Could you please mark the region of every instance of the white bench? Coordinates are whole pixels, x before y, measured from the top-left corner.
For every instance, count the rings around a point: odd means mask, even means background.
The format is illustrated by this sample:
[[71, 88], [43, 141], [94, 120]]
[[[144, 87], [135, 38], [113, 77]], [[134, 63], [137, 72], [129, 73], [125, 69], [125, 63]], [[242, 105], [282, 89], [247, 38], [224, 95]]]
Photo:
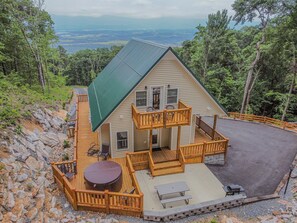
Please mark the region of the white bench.
[[166, 209], [166, 204], [169, 203], [170, 203], [183, 200], [187, 203], [185, 204], [189, 204], [189, 199], [192, 199], [192, 196], [190, 195], [186, 195], [184, 196], [180, 196], [172, 198], [166, 199], [164, 199], [160, 201], [164, 209], [165, 207]]

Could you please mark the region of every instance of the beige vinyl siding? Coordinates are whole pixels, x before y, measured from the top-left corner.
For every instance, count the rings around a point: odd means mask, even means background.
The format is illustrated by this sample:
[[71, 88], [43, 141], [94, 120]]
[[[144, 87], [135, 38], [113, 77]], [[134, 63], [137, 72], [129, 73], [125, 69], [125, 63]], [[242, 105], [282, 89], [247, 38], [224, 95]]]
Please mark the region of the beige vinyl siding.
[[137, 151], [147, 150], [149, 149], [149, 145], [148, 138], [149, 137], [148, 130], [137, 130], [135, 126], [134, 129], [134, 150]]
[[107, 123], [101, 126], [101, 144], [110, 145], [110, 132], [109, 123]]
[[171, 145], [171, 128], [163, 128], [161, 129], [160, 130], [160, 146], [161, 148], [165, 147], [169, 147], [170, 149]]
[[[112, 139], [111, 138], [112, 146], [112, 157], [123, 157], [127, 151], [134, 151], [134, 129], [131, 110], [131, 104], [135, 102], [136, 95], [135, 91], [144, 90], [147, 85], [148, 95], [148, 106], [151, 106], [152, 99], [150, 90], [152, 86], [163, 86], [164, 91], [163, 94], [163, 104], [166, 105], [167, 89], [169, 84], [171, 89], [178, 88], [178, 98], [190, 106], [192, 106], [192, 114], [208, 115], [212, 115], [216, 114], [221, 115], [225, 115], [224, 111], [217, 105], [214, 101], [188, 72], [179, 61], [178, 61], [173, 53], [169, 51], [151, 71], [132, 92], [116, 109], [104, 123], [111, 123]], [[128, 131], [128, 143], [129, 147], [128, 150], [122, 151], [117, 150], [116, 141], [116, 132], [120, 131]], [[183, 126], [181, 132], [181, 145], [192, 143], [194, 139], [193, 126]], [[173, 127], [171, 134], [171, 143], [171, 149], [176, 149], [177, 127]], [[138, 110], [145, 111], [144, 107]], [[161, 134], [161, 139], [163, 144], [163, 138]], [[191, 123], [195, 123], [193, 119]]]

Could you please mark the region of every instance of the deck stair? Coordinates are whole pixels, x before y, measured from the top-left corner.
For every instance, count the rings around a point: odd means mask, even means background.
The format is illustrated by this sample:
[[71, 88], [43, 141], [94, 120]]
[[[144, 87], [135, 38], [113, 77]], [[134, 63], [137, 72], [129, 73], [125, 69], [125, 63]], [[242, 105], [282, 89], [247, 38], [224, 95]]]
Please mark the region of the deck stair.
[[173, 160], [175, 161], [171, 161], [156, 163], [154, 165], [154, 172], [153, 176], [157, 176], [171, 174], [180, 173], [184, 172], [182, 166], [182, 164], [177, 160]]

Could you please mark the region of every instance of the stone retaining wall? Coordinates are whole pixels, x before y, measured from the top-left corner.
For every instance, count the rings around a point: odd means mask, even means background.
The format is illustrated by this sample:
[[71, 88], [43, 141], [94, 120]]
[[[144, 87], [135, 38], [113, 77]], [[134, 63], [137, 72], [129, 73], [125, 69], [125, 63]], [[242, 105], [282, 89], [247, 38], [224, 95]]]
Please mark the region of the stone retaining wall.
[[225, 162], [225, 158], [224, 154], [217, 154], [215, 155], [205, 156], [204, 162], [205, 164], [218, 165], [224, 165]]
[[238, 194], [240, 195], [228, 196], [221, 199], [205, 202], [197, 204], [193, 204], [175, 208], [165, 209], [163, 210], [165, 211], [144, 211], [144, 219], [146, 220], [158, 222], [164, 221], [165, 222], [171, 221], [187, 217], [194, 215], [205, 214], [211, 212], [218, 211], [238, 206], [242, 205], [244, 200], [246, 196], [242, 194]]

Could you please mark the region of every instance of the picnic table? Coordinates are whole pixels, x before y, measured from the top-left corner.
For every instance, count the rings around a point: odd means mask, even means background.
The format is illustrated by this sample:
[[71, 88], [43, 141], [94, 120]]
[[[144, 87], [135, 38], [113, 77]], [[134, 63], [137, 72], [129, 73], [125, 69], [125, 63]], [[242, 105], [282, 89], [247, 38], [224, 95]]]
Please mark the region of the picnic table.
[[[176, 201], [185, 200], [187, 204], [189, 203], [189, 199], [193, 198], [189, 195], [187, 196], [186, 197], [185, 192], [190, 190], [186, 183], [181, 181], [182, 182], [177, 182], [165, 184], [163, 184], [155, 186], [155, 188], [157, 191], [158, 196], [161, 201], [161, 203], [165, 209], [167, 203], [175, 202]], [[173, 194], [179, 194], [176, 196], [171, 198], [163, 199], [163, 196], [166, 195], [171, 195]]]

